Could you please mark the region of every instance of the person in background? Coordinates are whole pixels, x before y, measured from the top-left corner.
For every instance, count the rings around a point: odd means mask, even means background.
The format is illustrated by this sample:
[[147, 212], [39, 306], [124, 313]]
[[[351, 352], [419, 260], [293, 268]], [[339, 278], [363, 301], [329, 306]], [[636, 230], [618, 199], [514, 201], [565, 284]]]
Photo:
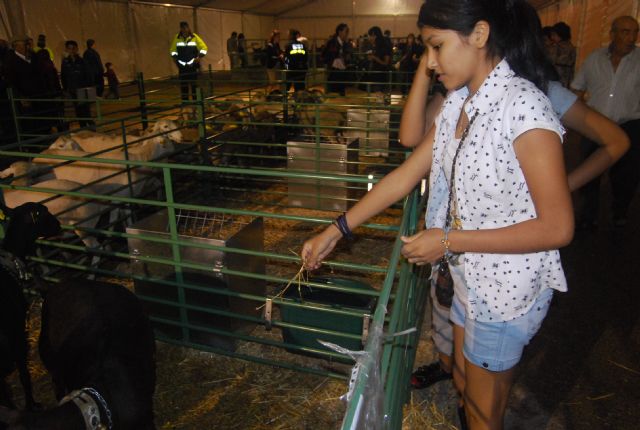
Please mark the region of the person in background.
[[191, 31], [188, 23], [184, 21], [180, 23], [180, 30], [173, 39], [170, 49], [170, 54], [178, 68], [178, 77], [180, 82], [181, 96], [183, 102], [189, 100], [189, 87], [191, 90], [192, 99], [196, 100], [197, 81], [199, 73], [201, 58], [207, 54], [207, 46], [199, 36]]
[[[392, 54], [392, 49], [388, 39], [384, 37], [379, 26], [374, 26], [369, 29], [368, 34], [369, 39], [373, 47], [373, 50], [367, 52], [367, 57], [369, 61], [369, 69], [370, 73], [367, 78], [367, 81], [378, 83], [388, 81], [387, 73], [390, 69]], [[370, 91], [383, 91], [385, 86], [381, 84], [373, 84]]]
[[271, 34], [265, 50], [266, 60], [266, 65], [269, 84], [268, 90], [272, 91], [278, 88], [275, 87], [278, 77], [278, 71], [282, 69], [284, 62], [284, 54], [280, 46], [280, 30], [274, 29]]
[[230, 68], [233, 69], [237, 67], [238, 59], [237, 55], [238, 53], [238, 35], [236, 31], [233, 31], [229, 37], [226, 42], [227, 49], [227, 53], [229, 57], [230, 64]]
[[112, 63], [108, 61], [105, 65], [106, 69], [105, 76], [107, 80], [109, 86], [108, 91], [105, 95], [105, 98], [112, 98], [118, 100], [120, 99], [119, 88], [119, 81]]
[[41, 121], [44, 130], [50, 131], [51, 127], [55, 126], [58, 132], [64, 130], [64, 107], [63, 94], [57, 70], [54, 63], [50, 57], [50, 53], [44, 49], [40, 49], [34, 55], [35, 66], [38, 73], [42, 79], [43, 87], [42, 98], [48, 101], [41, 101], [38, 116], [44, 117]]
[[336, 92], [343, 96], [345, 95], [345, 86], [347, 63], [348, 42], [349, 28], [346, 23], [340, 23], [336, 28], [335, 33], [328, 41], [322, 52], [323, 61], [329, 71], [327, 79], [327, 88], [328, 92]]
[[423, 50], [421, 46], [416, 43], [415, 34], [411, 33], [407, 37], [407, 41], [403, 48], [402, 56], [399, 62], [399, 70], [401, 73], [402, 93], [405, 94], [409, 93], [410, 86], [413, 81]]
[[39, 36], [38, 34], [37, 44], [35, 48], [34, 46], [34, 52], [37, 53], [41, 50], [45, 50], [49, 55], [49, 57], [51, 61], [55, 61], [54, 58], [54, 54], [52, 50], [48, 47], [46, 45], [46, 37], [44, 34], [40, 34]]
[[37, 69], [29, 47], [29, 36], [23, 35], [12, 37], [11, 44], [11, 48], [7, 53], [5, 57], [2, 71], [7, 87], [11, 88], [15, 106], [18, 114], [21, 118], [19, 121], [19, 131], [24, 134], [30, 134], [34, 133], [38, 130], [40, 125], [38, 121], [28, 117], [34, 116], [39, 109], [38, 103], [30, 100], [42, 95], [43, 86], [42, 79]]
[[61, 66], [61, 82], [64, 93], [70, 99], [72, 99], [76, 116], [81, 127], [90, 126], [94, 126], [95, 123], [91, 119], [91, 111], [89, 102], [81, 100], [78, 90], [89, 87], [93, 85], [93, 76], [89, 74], [85, 63], [83, 59], [79, 54], [78, 43], [74, 40], [69, 40], [65, 42], [65, 48], [66, 56], [63, 58]]
[[94, 39], [87, 39], [86, 44], [87, 48], [82, 55], [87, 71], [89, 81], [91, 86], [95, 86], [96, 90], [96, 94], [98, 97], [102, 97], [104, 90], [104, 67], [100, 55], [96, 49], [96, 43]]
[[560, 81], [562, 85], [568, 88], [573, 79], [576, 59], [576, 49], [571, 42], [571, 29], [565, 22], [559, 22], [552, 27], [551, 38], [554, 43], [555, 51], [553, 57], [554, 65], [560, 77]]
[[247, 67], [247, 52], [246, 39], [244, 34], [240, 33], [237, 37], [237, 41], [238, 47], [237, 52], [241, 68], [242, 67], [243, 68]]
[[286, 80], [293, 83], [294, 91], [304, 90], [306, 85], [305, 82], [308, 65], [308, 58], [307, 47], [305, 43], [306, 38], [302, 39], [300, 31], [294, 29], [290, 29], [289, 36], [289, 41], [285, 49], [285, 64], [287, 71]]
[[[630, 149], [610, 171], [610, 178], [612, 190], [613, 222], [616, 227], [625, 227], [627, 220], [627, 213], [640, 181], [640, 50], [636, 45], [638, 38], [638, 21], [630, 16], [620, 16], [612, 22], [610, 33], [611, 42], [609, 46], [597, 49], [586, 58], [571, 85], [583, 99], [588, 92], [587, 104], [619, 125], [628, 137], [631, 143]], [[599, 181], [594, 181], [585, 188], [583, 206], [579, 219], [578, 226], [586, 230], [595, 227], [598, 213]], [[587, 136], [581, 143], [585, 157], [589, 157], [597, 148], [597, 143]]]
[[3, 71], [6, 58], [9, 52], [9, 45], [8, 41], [4, 39], [0, 39], [0, 145], [15, 141], [15, 125], [12, 116], [12, 111], [7, 92], [7, 82]]
[[389, 46], [393, 49], [394, 45], [393, 41], [391, 37], [391, 31], [387, 29], [386, 29], [383, 34]]
[[542, 30], [544, 47], [548, 58], [553, 65], [555, 62], [555, 56], [556, 54], [555, 43], [552, 36], [553, 32], [553, 26], [546, 26], [542, 28]]

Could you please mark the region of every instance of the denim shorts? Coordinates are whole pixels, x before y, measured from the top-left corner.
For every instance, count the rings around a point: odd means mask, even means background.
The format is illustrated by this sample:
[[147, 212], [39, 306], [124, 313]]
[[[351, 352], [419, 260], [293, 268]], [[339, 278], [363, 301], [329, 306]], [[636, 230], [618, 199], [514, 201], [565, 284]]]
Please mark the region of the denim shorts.
[[473, 364], [491, 371], [504, 371], [513, 367], [520, 361], [524, 348], [538, 331], [548, 311], [553, 295], [553, 289], [545, 289], [526, 315], [504, 322], [481, 322], [465, 318], [467, 301], [455, 294], [450, 313], [450, 318], [453, 323], [464, 328], [464, 356]]

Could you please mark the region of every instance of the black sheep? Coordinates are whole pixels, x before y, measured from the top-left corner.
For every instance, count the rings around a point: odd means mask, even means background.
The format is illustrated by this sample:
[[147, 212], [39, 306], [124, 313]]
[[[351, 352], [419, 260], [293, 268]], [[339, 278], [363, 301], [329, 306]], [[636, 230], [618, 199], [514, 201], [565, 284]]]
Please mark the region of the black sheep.
[[26, 277], [23, 258], [34, 251], [36, 238], [57, 235], [60, 231], [60, 225], [56, 218], [50, 214], [44, 205], [37, 203], [27, 203], [14, 209], [0, 208], [0, 221], [7, 221], [6, 232], [0, 252], [0, 406], [14, 407], [9, 386], [4, 379], [17, 368], [25, 394], [25, 405], [28, 410], [33, 409], [35, 404], [32, 392], [31, 381], [27, 366], [28, 344], [25, 331], [27, 304], [22, 291], [23, 283]]
[[[8, 429], [41, 430], [98, 428], [84, 423], [93, 419], [105, 429], [128, 430], [155, 429], [153, 418], [153, 396], [155, 388], [155, 343], [150, 323], [144, 313], [140, 302], [135, 295], [122, 286], [108, 283], [78, 280], [69, 280], [52, 286], [45, 295], [42, 311], [42, 326], [39, 346], [41, 358], [53, 380], [58, 400], [64, 400], [58, 407], [42, 412], [26, 412], [21, 415], [0, 410], [0, 421], [13, 423]], [[85, 404], [87, 408], [82, 413], [80, 407]]]

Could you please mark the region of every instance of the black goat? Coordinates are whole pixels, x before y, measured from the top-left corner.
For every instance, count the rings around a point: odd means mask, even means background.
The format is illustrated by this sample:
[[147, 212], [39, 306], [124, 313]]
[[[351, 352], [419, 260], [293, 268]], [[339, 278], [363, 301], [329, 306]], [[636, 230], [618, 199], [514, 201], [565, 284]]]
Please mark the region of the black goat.
[[14, 408], [11, 392], [5, 378], [17, 368], [25, 394], [25, 405], [28, 410], [33, 409], [35, 404], [32, 392], [31, 381], [27, 366], [28, 344], [25, 331], [27, 304], [22, 291], [26, 275], [22, 258], [34, 252], [36, 238], [57, 235], [60, 231], [60, 225], [56, 218], [50, 214], [44, 205], [37, 203], [26, 203], [14, 209], [0, 208], [0, 221], [8, 220], [4, 238], [0, 252], [0, 405]]
[[140, 302], [135, 295], [122, 286], [108, 283], [77, 280], [68, 280], [51, 287], [44, 296], [42, 312], [42, 324], [39, 346], [41, 359], [51, 375], [60, 405], [55, 408], [41, 412], [26, 412], [22, 415], [0, 410], [0, 421], [9, 422], [9, 430], [81, 430], [99, 428], [122, 430], [141, 430], [154, 429], [153, 412], [153, 396], [155, 388], [155, 343], [150, 323], [144, 313]]

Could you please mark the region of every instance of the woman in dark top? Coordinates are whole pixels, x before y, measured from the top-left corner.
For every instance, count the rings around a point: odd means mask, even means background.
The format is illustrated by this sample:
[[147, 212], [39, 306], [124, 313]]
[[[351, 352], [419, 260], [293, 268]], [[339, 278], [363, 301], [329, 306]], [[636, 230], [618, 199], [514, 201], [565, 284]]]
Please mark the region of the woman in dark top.
[[247, 66], [247, 61], [246, 42], [245, 35], [241, 32], [238, 36], [238, 56], [240, 60], [241, 64], [241, 67], [244, 68]]
[[280, 46], [280, 34], [279, 30], [273, 30], [266, 48], [266, 64], [268, 77], [270, 86], [269, 90], [278, 89], [276, 88], [270, 88], [276, 84], [278, 71], [282, 68], [283, 60], [283, 52]]
[[[373, 46], [372, 52], [368, 53], [368, 59], [370, 63], [369, 71], [371, 72], [366, 80], [373, 82], [380, 83], [388, 81], [387, 73], [390, 69], [392, 53], [392, 49], [386, 38], [383, 35], [380, 27], [374, 26], [369, 29], [368, 34], [370, 40]], [[372, 85], [372, 91], [383, 91], [385, 85]]]
[[400, 60], [399, 69], [401, 73], [402, 90], [403, 94], [407, 94], [414, 77], [421, 56], [423, 51], [422, 47], [416, 43], [416, 39], [414, 34], [410, 33], [407, 37], [406, 45], [404, 47], [402, 57]]

